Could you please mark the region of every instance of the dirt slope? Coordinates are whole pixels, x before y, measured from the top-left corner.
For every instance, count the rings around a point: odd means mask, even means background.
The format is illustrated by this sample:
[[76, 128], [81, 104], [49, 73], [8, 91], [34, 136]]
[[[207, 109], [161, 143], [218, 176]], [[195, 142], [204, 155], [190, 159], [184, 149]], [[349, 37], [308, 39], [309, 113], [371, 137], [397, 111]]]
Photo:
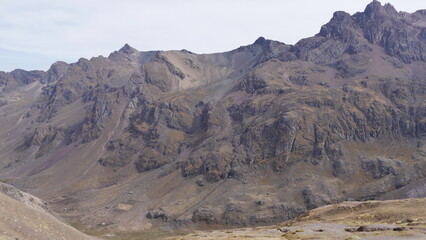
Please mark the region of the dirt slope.
[[71, 240], [96, 239], [96, 238], [87, 236], [68, 225], [61, 222], [53, 216], [41, 210], [31, 207], [24, 203], [14, 199], [0, 192], [0, 239], [14, 240], [18, 239], [23, 240]]

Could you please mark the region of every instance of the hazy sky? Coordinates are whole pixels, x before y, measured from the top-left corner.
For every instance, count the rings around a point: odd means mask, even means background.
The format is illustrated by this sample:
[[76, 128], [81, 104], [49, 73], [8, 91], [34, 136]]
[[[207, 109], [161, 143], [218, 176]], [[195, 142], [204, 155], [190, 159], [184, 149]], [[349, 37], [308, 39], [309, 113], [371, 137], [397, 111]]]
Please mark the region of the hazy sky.
[[[89, 58], [100, 55], [108, 56], [110, 52], [117, 50], [127, 43], [141, 51], [156, 50], [186, 49], [198, 53], [224, 52], [254, 42], [259, 36], [292, 44], [303, 38], [316, 34], [322, 25], [329, 21], [334, 11], [343, 10], [352, 14], [363, 10], [370, 0], [199, 0], [26, 0], [0, 0], [0, 70], [7, 71], [17, 68], [46, 70], [55, 61], [75, 62], [81, 57]], [[397, 10], [411, 12], [420, 9], [426, 9], [426, 0], [390, 0]], [[381, 1], [383, 5], [387, 1]]]

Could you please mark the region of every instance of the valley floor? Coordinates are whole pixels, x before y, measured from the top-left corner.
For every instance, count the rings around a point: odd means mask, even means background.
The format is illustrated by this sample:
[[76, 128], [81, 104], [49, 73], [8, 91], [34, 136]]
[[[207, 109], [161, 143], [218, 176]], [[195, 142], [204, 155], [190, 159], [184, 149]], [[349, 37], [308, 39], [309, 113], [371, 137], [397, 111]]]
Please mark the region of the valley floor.
[[[90, 230], [85, 229], [86, 235], [57, 219], [55, 215], [42, 200], [6, 184], [0, 184], [0, 240], [5, 239], [91, 239], [124, 240], [152, 240], [156, 239], [179, 240], [214, 240], [237, 239], [279, 239], [324, 240], [328, 239], [343, 240], [365, 239], [370, 240], [385, 240], [426, 239], [426, 198], [411, 198], [399, 200], [371, 201], [360, 202], [352, 201], [329, 205], [314, 209], [295, 219], [275, 225], [229, 229], [211, 230], [216, 226], [208, 225], [192, 225], [193, 229], [201, 229], [191, 231], [181, 226], [172, 230], [171, 225], [164, 225], [164, 229], [159, 225], [141, 232], [118, 232], [105, 226], [99, 226]], [[84, 223], [72, 224], [76, 229], [84, 229]]]

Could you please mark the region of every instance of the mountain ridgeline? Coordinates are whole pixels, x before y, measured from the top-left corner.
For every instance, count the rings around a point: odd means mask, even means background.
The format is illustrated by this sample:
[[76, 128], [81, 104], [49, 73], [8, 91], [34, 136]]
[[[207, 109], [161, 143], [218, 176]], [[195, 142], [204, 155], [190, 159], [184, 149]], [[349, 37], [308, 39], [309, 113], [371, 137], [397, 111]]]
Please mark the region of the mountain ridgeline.
[[203, 224], [244, 225], [272, 223], [296, 217], [316, 207], [349, 199], [376, 199], [396, 191], [411, 189], [411, 197], [421, 197], [421, 192], [412, 187], [426, 176], [426, 9], [411, 13], [399, 12], [391, 5], [373, 1], [364, 10], [353, 15], [343, 12], [335, 12], [330, 22], [324, 25], [318, 34], [292, 45], [260, 38], [252, 44], [228, 52], [212, 54], [195, 54], [187, 50], [141, 52], [127, 45], [106, 57], [83, 59], [71, 64], [57, 62], [46, 72], [17, 70], [0, 74], [0, 180], [6, 181], [48, 201], [61, 216], [71, 221], [86, 222], [87, 228], [98, 226], [131, 230], [138, 230], [154, 224]]

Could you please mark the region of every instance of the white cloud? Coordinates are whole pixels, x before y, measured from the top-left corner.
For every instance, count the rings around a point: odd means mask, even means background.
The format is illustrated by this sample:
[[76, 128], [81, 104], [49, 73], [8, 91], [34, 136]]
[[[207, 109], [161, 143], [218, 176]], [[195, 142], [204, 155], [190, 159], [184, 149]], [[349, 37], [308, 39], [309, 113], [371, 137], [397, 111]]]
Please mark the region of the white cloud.
[[[252, 42], [260, 36], [288, 43], [293, 43], [302, 38], [312, 36], [331, 18], [334, 11], [343, 10], [352, 13], [363, 10], [370, 0], [322, 0], [298, 0], [190, 0], [82, 0], [65, 1], [51, 0], [28, 0], [24, 1], [8, 0], [0, 0], [0, 48], [12, 51], [26, 52], [66, 61], [75, 61], [80, 57], [88, 58], [99, 55], [107, 55], [127, 43], [141, 50], [150, 50], [187, 49], [198, 53], [226, 51]], [[425, 7], [423, 1], [413, 0], [395, 0], [391, 2], [397, 9], [411, 12]], [[4, 56], [0, 56], [0, 66], [4, 66], [8, 59]], [[31, 64], [26, 64], [23, 68], [32, 68]], [[48, 68], [47, 64], [43, 68]]]

